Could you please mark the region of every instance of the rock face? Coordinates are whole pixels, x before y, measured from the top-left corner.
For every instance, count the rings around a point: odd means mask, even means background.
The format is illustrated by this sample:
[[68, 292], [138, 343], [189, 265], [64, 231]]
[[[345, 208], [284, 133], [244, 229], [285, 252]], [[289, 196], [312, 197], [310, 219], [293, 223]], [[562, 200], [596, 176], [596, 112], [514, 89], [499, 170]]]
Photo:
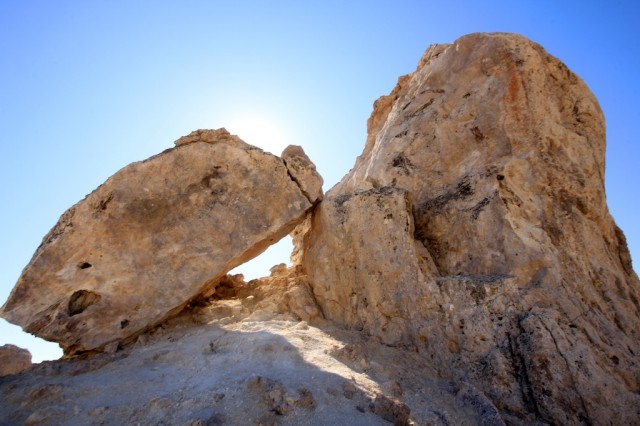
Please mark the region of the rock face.
[[311, 200], [318, 201], [323, 198], [323, 193], [322, 186], [323, 182], [314, 165], [300, 146], [290, 145], [282, 152], [281, 157], [286, 165], [291, 177], [299, 186], [305, 195]]
[[553, 423], [636, 423], [640, 413], [640, 284], [632, 266], [625, 239], [608, 212], [604, 190], [605, 129], [603, 116], [596, 99], [580, 79], [538, 45], [514, 34], [471, 34], [448, 45], [430, 46], [413, 74], [401, 77], [391, 94], [376, 100], [364, 151], [349, 174], [327, 194], [308, 223], [296, 233], [296, 256], [309, 278], [316, 299], [327, 318], [368, 333], [388, 344], [413, 346], [446, 377], [470, 380], [494, 402], [504, 418], [514, 423], [539, 421]]
[[432, 275], [430, 271], [426, 277], [420, 266], [423, 258], [418, 254], [421, 248], [413, 238], [413, 218], [409, 208], [407, 191], [399, 188], [385, 187], [327, 198], [316, 210], [311, 219], [309, 237], [304, 248], [304, 256], [308, 277], [313, 286], [314, 294], [326, 317], [343, 324], [347, 324], [358, 330], [374, 331], [384, 344], [401, 345], [410, 342], [418, 327], [423, 323], [424, 316], [411, 307], [416, 301], [428, 296], [428, 284]]
[[142, 162], [131, 164], [118, 172], [83, 200], [68, 210], [45, 238], [26, 268], [1, 312], [2, 316], [33, 334], [60, 343], [67, 354], [103, 348], [133, 337], [176, 312], [206, 288], [212, 287], [227, 271], [259, 254], [270, 245], [289, 233], [303, 218], [306, 211], [322, 198], [322, 180], [302, 150], [295, 147], [295, 164], [290, 171], [283, 160], [247, 144], [221, 129], [215, 131], [199, 130], [177, 141], [176, 147]]
[[29, 351], [10, 344], [6, 344], [0, 347], [0, 376], [1, 376], [19, 373], [28, 369], [32, 366], [31, 355]]

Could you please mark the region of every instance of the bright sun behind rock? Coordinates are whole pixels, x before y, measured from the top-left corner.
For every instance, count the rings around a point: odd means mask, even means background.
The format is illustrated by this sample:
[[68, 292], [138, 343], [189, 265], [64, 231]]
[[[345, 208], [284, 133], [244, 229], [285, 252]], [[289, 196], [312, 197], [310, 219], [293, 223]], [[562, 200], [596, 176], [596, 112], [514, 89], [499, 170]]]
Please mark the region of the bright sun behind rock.
[[[249, 114], [224, 123], [226, 129], [232, 134], [236, 134], [247, 143], [257, 146], [266, 151], [279, 156], [286, 147], [292, 142], [279, 121], [265, 115]], [[291, 237], [286, 237], [256, 258], [249, 261], [239, 266], [229, 273], [231, 274], [242, 273], [247, 280], [269, 275], [269, 268], [280, 263], [290, 264], [289, 258], [292, 248]]]
[[291, 142], [280, 124], [272, 118], [265, 115], [248, 115], [232, 120], [225, 124], [226, 129], [232, 134], [236, 134], [247, 143], [257, 146], [276, 155], [280, 155], [281, 153]]

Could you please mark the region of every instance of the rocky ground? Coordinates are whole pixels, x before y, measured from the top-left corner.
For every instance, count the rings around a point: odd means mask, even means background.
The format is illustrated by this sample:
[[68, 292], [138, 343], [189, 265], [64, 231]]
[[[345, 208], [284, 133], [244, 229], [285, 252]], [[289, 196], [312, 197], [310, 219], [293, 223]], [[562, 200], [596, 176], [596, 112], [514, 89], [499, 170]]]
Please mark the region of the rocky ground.
[[234, 288], [228, 288], [225, 297], [217, 296], [190, 307], [177, 317], [139, 337], [137, 342], [125, 346], [110, 354], [95, 354], [74, 359], [44, 362], [21, 374], [0, 377], [0, 424], [100, 425], [104, 424], [179, 425], [331, 425], [420, 424], [447, 425], [502, 424], [494, 406], [471, 385], [439, 380], [422, 358], [412, 351], [381, 345], [378, 340], [357, 332], [344, 330], [320, 319], [305, 321], [287, 310], [284, 293], [292, 289], [277, 274], [288, 274], [281, 266], [271, 278], [244, 284], [236, 278]]

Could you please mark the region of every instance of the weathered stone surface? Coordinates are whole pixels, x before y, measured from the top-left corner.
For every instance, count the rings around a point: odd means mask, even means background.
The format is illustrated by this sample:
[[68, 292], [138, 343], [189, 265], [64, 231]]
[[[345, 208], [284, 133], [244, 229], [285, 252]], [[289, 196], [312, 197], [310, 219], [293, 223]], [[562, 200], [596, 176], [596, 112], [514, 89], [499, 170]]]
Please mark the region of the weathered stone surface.
[[311, 218], [310, 230], [304, 243], [305, 267], [317, 301], [326, 317], [343, 324], [347, 324], [358, 330], [373, 332], [386, 344], [407, 344], [415, 334], [414, 325], [421, 325], [423, 317], [420, 312], [412, 309], [412, 304], [421, 303], [420, 299], [428, 296], [428, 278], [433, 276], [428, 267], [420, 269], [421, 258], [418, 254], [419, 246], [413, 238], [413, 219], [408, 203], [406, 190], [397, 188], [386, 187], [326, 198], [318, 207]]
[[[376, 101], [365, 148], [351, 172], [332, 189], [296, 237], [296, 260], [303, 265], [324, 315], [351, 327], [360, 328], [388, 343], [414, 345], [444, 376], [471, 379], [494, 403], [504, 418], [513, 423], [539, 421], [554, 423], [635, 423], [640, 415], [640, 287], [622, 234], [607, 211], [604, 183], [605, 122], [596, 99], [580, 79], [538, 45], [514, 34], [471, 34], [449, 45], [430, 46], [414, 73], [400, 78], [392, 93]], [[366, 202], [367, 193], [386, 192], [403, 190], [409, 207], [390, 209], [394, 217], [384, 215], [390, 201]], [[368, 212], [349, 207], [356, 199]]]
[[[122, 169], [87, 197], [64, 213], [58, 223], [44, 239], [1, 311], [4, 318], [23, 327], [26, 331], [61, 344], [67, 354], [101, 348], [132, 337], [176, 312], [205, 288], [209, 288], [229, 270], [254, 257], [292, 230], [312, 204], [292, 178], [283, 160], [248, 144], [222, 129], [212, 131], [200, 130], [176, 141], [177, 147]], [[306, 158], [304, 182], [313, 181], [313, 168], [303, 152], [297, 156]]]
[[300, 146], [290, 145], [282, 152], [281, 157], [284, 161], [291, 176], [298, 184], [305, 195], [306, 195], [310, 202], [315, 203], [322, 200], [323, 196], [323, 191], [322, 189], [323, 181], [322, 177], [318, 174], [314, 165]]
[[23, 349], [11, 344], [6, 344], [0, 347], [0, 376], [19, 373], [28, 369], [32, 366], [31, 358], [31, 354], [27, 349]]
[[182, 137], [175, 141], [174, 143], [176, 147], [198, 142], [203, 142], [215, 144], [216, 143], [224, 143], [243, 148], [250, 148], [251, 146], [236, 136], [231, 134], [224, 128], [218, 129], [199, 129], [192, 132], [188, 135]]

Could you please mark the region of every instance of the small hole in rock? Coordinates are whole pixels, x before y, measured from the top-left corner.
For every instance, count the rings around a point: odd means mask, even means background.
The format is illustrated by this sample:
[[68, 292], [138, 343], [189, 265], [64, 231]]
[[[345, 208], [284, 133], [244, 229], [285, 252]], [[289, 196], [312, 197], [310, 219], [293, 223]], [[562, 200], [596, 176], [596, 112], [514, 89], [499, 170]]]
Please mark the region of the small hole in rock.
[[83, 269], [91, 268], [92, 266], [93, 265], [87, 262], [82, 262], [78, 264], [78, 268]]
[[122, 329], [126, 328], [129, 324], [129, 320], [127, 319], [125, 319], [120, 322], [121, 329]]
[[619, 365], [619, 358], [617, 356], [613, 355], [611, 358], [612, 362], [616, 365]]
[[98, 294], [90, 291], [84, 290], [78, 290], [72, 294], [69, 300], [68, 305], [68, 314], [70, 317], [81, 313], [85, 310], [90, 306], [96, 303], [100, 300], [101, 296]]
[[497, 175], [497, 180], [500, 181], [504, 180], [505, 178], [505, 176], [500, 174]]

